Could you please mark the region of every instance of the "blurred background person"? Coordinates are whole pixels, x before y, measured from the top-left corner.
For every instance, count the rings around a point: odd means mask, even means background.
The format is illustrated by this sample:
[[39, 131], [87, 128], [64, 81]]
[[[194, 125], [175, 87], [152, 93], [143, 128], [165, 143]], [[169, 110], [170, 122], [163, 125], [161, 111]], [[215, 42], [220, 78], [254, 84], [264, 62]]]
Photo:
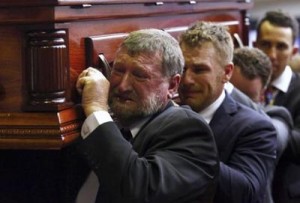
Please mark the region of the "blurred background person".
[[[266, 92], [266, 101], [267, 105], [277, 105], [286, 107], [291, 114], [295, 128], [299, 133], [300, 125], [300, 96], [299, 92], [300, 88], [300, 77], [298, 73], [293, 72], [289, 64], [293, 56], [298, 53], [298, 48], [294, 45], [299, 34], [299, 25], [296, 19], [292, 16], [285, 12], [279, 10], [277, 11], [267, 11], [258, 23], [256, 31], [257, 33], [257, 38], [253, 45], [263, 51], [270, 59], [272, 63], [272, 72], [271, 81]], [[277, 166], [273, 182], [274, 183], [273, 192], [274, 201], [282, 203], [300, 202], [300, 167], [296, 162], [300, 160], [298, 156], [292, 156], [298, 154], [299, 144], [298, 138], [296, 135], [295, 138], [294, 145], [290, 149], [285, 151]], [[288, 153], [291, 149], [293, 153]]]
[[280, 157], [288, 142], [290, 130], [293, 126], [293, 122], [291, 116], [289, 112], [285, 107], [279, 106], [268, 106], [264, 107], [265, 100], [264, 93], [268, 84], [269, 83], [272, 71], [272, 65], [268, 57], [260, 50], [256, 48], [242, 47], [244, 48], [237, 48], [234, 52], [233, 62], [235, 66], [232, 76], [230, 80], [233, 85], [237, 88], [243, 92], [248, 96], [264, 110], [273, 119], [274, 126], [277, 130], [277, 138], [278, 142], [277, 155], [277, 159]]
[[[285, 107], [279, 106], [270, 106], [264, 107], [264, 92], [270, 80], [271, 75], [272, 71], [272, 65], [267, 55], [264, 54], [260, 49], [254, 48], [243, 47], [235, 50], [233, 60], [235, 66], [233, 74], [230, 81], [232, 82], [234, 86], [242, 91], [247, 95], [263, 109], [270, 118], [277, 132], [277, 156], [276, 160], [279, 160], [283, 152], [286, 148], [290, 139], [292, 133], [293, 127], [293, 122], [289, 112]], [[274, 202], [271, 193], [272, 189], [271, 188], [272, 184], [273, 174], [270, 176], [270, 180], [268, 184], [268, 194], [266, 197], [266, 203]]]
[[266, 99], [267, 104], [284, 106], [289, 110], [292, 117], [297, 128], [300, 128], [300, 96], [299, 92], [300, 84], [300, 76], [292, 71], [291, 67], [288, 65], [294, 55], [298, 52], [298, 48], [294, 45], [299, 32], [299, 26], [297, 20], [291, 16], [281, 11], [268, 11], [265, 15], [258, 23], [257, 30], [257, 38], [253, 45], [261, 50], [270, 58], [272, 65], [272, 70], [271, 81], [266, 92]]

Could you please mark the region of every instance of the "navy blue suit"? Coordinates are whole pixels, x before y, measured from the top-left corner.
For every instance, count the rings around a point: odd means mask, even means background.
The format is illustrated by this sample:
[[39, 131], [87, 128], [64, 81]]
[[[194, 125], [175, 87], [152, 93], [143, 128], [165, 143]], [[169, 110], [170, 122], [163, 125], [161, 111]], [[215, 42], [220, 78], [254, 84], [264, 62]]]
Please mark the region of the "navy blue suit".
[[282, 106], [286, 107], [289, 111], [291, 115], [294, 122], [295, 127], [300, 131], [300, 75], [297, 73], [293, 72], [293, 74], [292, 79], [287, 92], [285, 93], [280, 91], [275, 98], [274, 103], [274, 105]]
[[293, 130], [287, 148], [284, 153], [280, 159], [276, 169], [276, 171], [273, 182], [273, 194], [274, 202], [279, 203], [300, 203], [300, 77], [298, 73], [293, 73], [292, 79], [289, 87], [287, 93], [279, 92], [275, 99], [274, 104], [277, 105], [286, 107], [290, 112], [294, 122], [295, 130]]
[[233, 100], [231, 96], [226, 94], [225, 99], [212, 118], [210, 125], [214, 133], [220, 157], [220, 173], [217, 191], [215, 198], [215, 202], [222, 203], [237, 203], [262, 202], [265, 194], [268, 178], [274, 167], [276, 155], [276, 132], [271, 122], [263, 115]]

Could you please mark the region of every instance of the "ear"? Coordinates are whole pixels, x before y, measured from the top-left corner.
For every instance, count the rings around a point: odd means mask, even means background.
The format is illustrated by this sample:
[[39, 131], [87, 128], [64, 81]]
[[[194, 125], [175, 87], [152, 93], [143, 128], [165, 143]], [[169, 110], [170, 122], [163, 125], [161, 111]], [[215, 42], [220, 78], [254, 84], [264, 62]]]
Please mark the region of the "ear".
[[171, 99], [176, 95], [174, 94], [177, 94], [178, 89], [181, 78], [181, 75], [179, 74], [177, 74], [173, 76], [170, 79], [169, 85], [169, 89], [168, 98]]
[[292, 51], [293, 55], [293, 56], [298, 53], [298, 49], [299, 51], [298, 47], [293, 47], [293, 53]]
[[229, 81], [233, 73], [234, 67], [233, 63], [232, 62], [228, 64], [224, 67], [224, 74], [225, 72], [222, 82], [225, 83]]

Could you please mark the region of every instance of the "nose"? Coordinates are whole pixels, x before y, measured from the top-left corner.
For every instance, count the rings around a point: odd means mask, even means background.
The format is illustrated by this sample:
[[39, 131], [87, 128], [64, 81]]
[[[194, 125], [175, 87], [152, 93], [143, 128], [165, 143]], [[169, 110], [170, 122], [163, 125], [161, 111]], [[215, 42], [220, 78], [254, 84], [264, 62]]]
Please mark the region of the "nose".
[[191, 84], [195, 83], [194, 82], [193, 78], [192, 73], [189, 69], [186, 69], [182, 77], [182, 84], [186, 85]]
[[124, 92], [124, 91], [128, 91], [131, 87], [131, 80], [130, 73], [126, 72], [126, 73], [122, 75], [119, 85], [119, 91]]
[[277, 52], [276, 47], [273, 46], [271, 47], [270, 48], [267, 52], [266, 54], [267, 54], [271, 61], [275, 60], [277, 56]]

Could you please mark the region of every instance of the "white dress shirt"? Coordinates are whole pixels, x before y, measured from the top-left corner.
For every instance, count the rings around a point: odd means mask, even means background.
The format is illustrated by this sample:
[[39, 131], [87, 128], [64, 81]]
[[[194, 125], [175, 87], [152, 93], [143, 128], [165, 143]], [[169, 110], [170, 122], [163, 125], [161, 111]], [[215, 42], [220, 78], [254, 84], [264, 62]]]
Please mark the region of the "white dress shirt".
[[112, 119], [110, 115], [107, 111], [98, 111], [89, 115], [85, 120], [82, 126], [81, 131], [81, 135], [84, 140], [93, 130], [94, 130], [100, 125], [107, 122], [112, 121]]
[[226, 82], [224, 86], [224, 89], [228, 92], [229, 96], [232, 92], [234, 88], [234, 85], [230, 82]]
[[224, 89], [219, 97], [210, 105], [206, 108], [200, 112], [199, 113], [204, 119], [208, 124], [209, 124], [213, 116], [216, 111], [220, 106], [224, 100], [225, 98], [225, 89]]
[[277, 89], [285, 93], [288, 91], [288, 88], [291, 82], [292, 78], [292, 70], [290, 66], [286, 66], [285, 70], [282, 73], [279, 77], [272, 81], [271, 85]]
[[[94, 203], [96, 200], [96, 198], [99, 186], [99, 182], [97, 177], [93, 170], [91, 172], [82, 186], [77, 195], [76, 201], [74, 202], [79, 203]], [[87, 138], [90, 133], [94, 130], [100, 125], [110, 121], [112, 121], [112, 119], [110, 115], [107, 111], [97, 111], [88, 116], [85, 120], [82, 126], [81, 131], [81, 135], [83, 139]]]

